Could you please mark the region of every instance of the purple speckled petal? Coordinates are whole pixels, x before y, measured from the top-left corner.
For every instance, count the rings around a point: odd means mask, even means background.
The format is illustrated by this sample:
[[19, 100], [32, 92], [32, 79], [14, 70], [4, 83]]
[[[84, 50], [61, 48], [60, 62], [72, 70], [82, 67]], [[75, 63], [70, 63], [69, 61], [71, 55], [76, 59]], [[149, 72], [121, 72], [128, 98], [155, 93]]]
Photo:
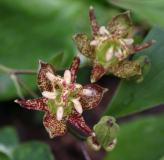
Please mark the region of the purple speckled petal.
[[134, 75], [141, 75], [141, 67], [139, 63], [134, 61], [130, 61], [124, 60], [126, 61], [121, 61], [117, 63], [110, 66], [109, 65], [109, 70], [115, 75], [122, 78], [126, 78], [130, 77]]
[[91, 84], [90, 85], [84, 86], [83, 89], [87, 89], [92, 91], [92, 94], [90, 95], [82, 95], [82, 96], [79, 101], [80, 101], [80, 102], [82, 106], [83, 110], [87, 110], [91, 109], [95, 107], [100, 103], [104, 93], [109, 90], [107, 88], [103, 88], [97, 85]]
[[64, 118], [68, 121], [70, 122], [83, 131], [88, 134], [93, 134], [94, 132], [86, 125], [84, 120], [81, 114], [80, 114], [74, 109], [73, 109], [68, 113], [67, 114]]
[[126, 38], [128, 36], [130, 29], [132, 25], [132, 22], [130, 18], [130, 13], [131, 12], [127, 11], [126, 12], [116, 15], [110, 22], [107, 27], [107, 30], [112, 34], [114, 34], [119, 37]]
[[86, 57], [90, 58], [94, 58], [95, 57], [94, 52], [94, 46], [91, 46], [90, 44], [91, 40], [83, 33], [79, 33], [72, 37], [72, 39], [73, 39], [75, 43], [77, 48], [81, 54], [82, 54]]
[[50, 80], [47, 78], [46, 73], [49, 72], [55, 75], [55, 71], [52, 65], [48, 63], [44, 63], [39, 60], [39, 67], [38, 74], [37, 78], [38, 86], [41, 92], [46, 91], [50, 91], [51, 93], [52, 89], [52, 86]]
[[80, 55], [78, 54], [74, 59], [70, 67], [69, 66], [69, 70], [71, 73], [71, 83], [76, 83], [76, 79], [78, 70], [80, 63]]
[[151, 45], [156, 41], [152, 40], [148, 42], [143, 44], [136, 44], [128, 46], [129, 52], [130, 54], [134, 54], [133, 53], [141, 51], [151, 46]]
[[44, 112], [48, 112], [49, 110], [49, 106], [48, 99], [43, 97], [42, 98], [31, 100], [27, 100], [23, 101], [15, 100], [16, 103], [20, 104], [20, 106], [21, 106], [28, 109], [32, 109], [39, 110]]
[[43, 123], [46, 129], [50, 136], [50, 138], [52, 138], [56, 136], [61, 136], [65, 134], [67, 130], [66, 125], [66, 121], [67, 120], [63, 119], [59, 121], [56, 119], [56, 114], [48, 113], [46, 113], [43, 119]]
[[100, 35], [99, 31], [99, 27], [94, 13], [94, 9], [91, 5], [90, 10], [90, 23], [92, 34], [92, 38], [95, 39], [95, 37], [99, 37]]
[[94, 63], [93, 68], [91, 75], [91, 83], [93, 83], [97, 81], [105, 74], [108, 69], [108, 68], [105, 67], [100, 64], [96, 63]]

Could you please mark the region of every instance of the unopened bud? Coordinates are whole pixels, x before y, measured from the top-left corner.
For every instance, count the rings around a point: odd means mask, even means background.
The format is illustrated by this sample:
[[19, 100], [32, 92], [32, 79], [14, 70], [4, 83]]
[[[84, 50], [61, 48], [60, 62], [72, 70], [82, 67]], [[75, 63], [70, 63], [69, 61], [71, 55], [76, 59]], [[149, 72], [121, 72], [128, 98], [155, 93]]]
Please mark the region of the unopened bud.
[[101, 146], [105, 146], [112, 142], [118, 135], [119, 131], [119, 126], [114, 122], [116, 121], [115, 118], [114, 118], [110, 116], [105, 116], [103, 117], [102, 117], [100, 121], [95, 125], [93, 130], [94, 130], [96, 135], [95, 137], [95, 141], [97, 141]]
[[150, 68], [151, 67], [149, 58], [146, 56], [141, 56], [136, 60], [135, 61], [139, 63], [141, 67], [141, 71], [142, 75], [137, 75], [132, 78], [135, 82], [139, 83], [143, 81], [144, 77], [148, 72]]

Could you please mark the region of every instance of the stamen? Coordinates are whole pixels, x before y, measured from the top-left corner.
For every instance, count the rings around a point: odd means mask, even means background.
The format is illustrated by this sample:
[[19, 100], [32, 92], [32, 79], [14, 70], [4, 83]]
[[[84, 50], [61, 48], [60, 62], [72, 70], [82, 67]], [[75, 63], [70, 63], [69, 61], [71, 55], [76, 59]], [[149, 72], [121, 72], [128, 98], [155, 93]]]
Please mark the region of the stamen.
[[120, 55], [122, 54], [121, 48], [119, 47], [117, 47], [117, 49]]
[[89, 96], [92, 95], [92, 91], [88, 89], [83, 89], [83, 95]]
[[115, 52], [114, 56], [118, 58], [120, 58], [120, 53], [119, 52]]
[[113, 47], [114, 49], [113, 45], [109, 48], [108, 49], [106, 53], [106, 61], [108, 61], [112, 58], [113, 54]]
[[71, 79], [71, 72], [68, 70], [67, 69], [64, 73], [64, 79], [68, 85], [69, 83], [70, 85]]
[[130, 38], [129, 38], [127, 39], [123, 39], [127, 46], [131, 45], [132, 43], [133, 45], [134, 39]]
[[48, 79], [52, 82], [55, 77], [55, 75], [49, 72], [47, 72], [46, 75]]
[[71, 99], [71, 100], [74, 104], [74, 106], [77, 112], [81, 114], [83, 111], [82, 107], [78, 99]]
[[56, 97], [56, 93], [55, 92], [51, 92], [46, 91], [42, 92], [42, 95], [47, 98], [50, 99], [55, 99]]
[[92, 46], [96, 46], [100, 43], [99, 42], [98, 40], [94, 40], [90, 42], [90, 45]]
[[61, 106], [60, 105], [57, 109], [56, 118], [58, 121], [62, 120], [64, 111], [64, 108]]
[[99, 31], [100, 35], [101, 33], [102, 35], [106, 33], [107, 35], [111, 34], [109, 32], [105, 27], [106, 26], [101, 26], [103, 27], [100, 27]]

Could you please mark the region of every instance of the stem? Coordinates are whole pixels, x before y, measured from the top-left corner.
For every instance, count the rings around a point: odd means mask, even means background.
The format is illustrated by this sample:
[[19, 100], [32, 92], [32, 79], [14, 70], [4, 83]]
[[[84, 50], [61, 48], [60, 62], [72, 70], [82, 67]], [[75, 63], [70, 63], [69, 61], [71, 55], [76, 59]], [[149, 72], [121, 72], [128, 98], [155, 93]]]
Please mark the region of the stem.
[[83, 141], [80, 141], [80, 145], [81, 147], [86, 160], [91, 160], [84, 146]]
[[25, 99], [20, 88], [20, 86], [17, 80], [17, 79], [16, 75], [12, 74], [10, 75], [12, 76], [10, 76], [13, 81], [17, 91], [18, 96], [23, 100], [25, 100]]
[[39, 72], [36, 70], [12, 70], [11, 73], [14, 74], [37, 74]]
[[10, 73], [12, 70], [11, 69], [4, 66], [0, 64], [0, 71], [1, 71], [9, 75], [10, 75]]
[[16, 75], [17, 79], [17, 80], [22, 86], [23, 87], [36, 99], [38, 98], [38, 95], [36, 94], [34, 94], [36, 93], [32, 91], [21, 79], [17, 76]]
[[75, 132], [68, 126], [67, 127], [67, 131], [75, 138], [79, 141], [79, 140], [82, 141], [86, 141], [86, 138], [81, 136]]

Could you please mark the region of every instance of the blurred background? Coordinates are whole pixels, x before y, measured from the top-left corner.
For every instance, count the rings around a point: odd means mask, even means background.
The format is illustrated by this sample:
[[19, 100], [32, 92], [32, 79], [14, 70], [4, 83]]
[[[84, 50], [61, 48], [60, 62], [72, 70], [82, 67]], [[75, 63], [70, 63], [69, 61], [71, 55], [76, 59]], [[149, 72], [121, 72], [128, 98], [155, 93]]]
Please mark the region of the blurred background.
[[[60, 68], [67, 67], [71, 64], [75, 55], [79, 53], [71, 37], [80, 32], [84, 33], [91, 38], [89, 18], [89, 10], [90, 6], [94, 6], [96, 16], [99, 26], [106, 26], [111, 19], [116, 15], [130, 9], [133, 26], [129, 35], [135, 37], [135, 43], [141, 43], [149, 32], [154, 26], [159, 26], [162, 31], [164, 26], [164, 0], [86, 0], [30, 0], [26, 1], [22, 0], [0, 0], [0, 64], [13, 69], [26, 69], [38, 70], [38, 59], [44, 62], [49, 62], [53, 56], [64, 50], [63, 59]], [[42, 119], [44, 114], [38, 111], [30, 110], [21, 107], [12, 101], [19, 98], [12, 79], [6, 74], [0, 71], [0, 128], [10, 126], [14, 128], [19, 143], [23, 143], [31, 141], [41, 141], [47, 144], [56, 160], [84, 160], [84, 158], [79, 142], [67, 133], [63, 136], [50, 139], [42, 123]], [[114, 160], [123, 159], [138, 159], [148, 152], [155, 153], [148, 158], [146, 155], [143, 159], [160, 159], [164, 154], [164, 137], [159, 135], [164, 132], [164, 127], [160, 125], [155, 127], [160, 130], [157, 134], [153, 132], [153, 135], [159, 139], [154, 139], [160, 146], [153, 142], [151, 143], [155, 146], [143, 151], [136, 151], [134, 150], [147, 142], [138, 144], [142, 135], [146, 136], [150, 132], [156, 130], [148, 126], [145, 132], [135, 139], [130, 135], [135, 135], [138, 130], [143, 127], [143, 121], [147, 124], [156, 124], [163, 120], [161, 115], [164, 111], [163, 106], [164, 96], [158, 101], [161, 105], [155, 108], [144, 111], [123, 117], [117, 119], [118, 123], [122, 125], [122, 132], [120, 139], [120, 147], [113, 154], [113, 159], [102, 148], [99, 152], [92, 151], [85, 142], [85, 146], [92, 160], [99, 160], [105, 157]], [[101, 77], [97, 84], [110, 90], [105, 94], [101, 103], [94, 109], [83, 113], [85, 121], [90, 128], [98, 122], [111, 100], [119, 84], [120, 79], [111, 75]], [[19, 77], [34, 91], [40, 96], [42, 96], [37, 86], [37, 75], [20, 75]], [[85, 85], [90, 83], [90, 70], [83, 70], [78, 72], [78, 77], [77, 82]], [[21, 88], [26, 99], [33, 99], [24, 88]], [[85, 65], [87, 62], [86, 58], [81, 55], [81, 65]], [[127, 153], [136, 143], [136, 147], [131, 154]], [[126, 146], [127, 136], [129, 137], [131, 144]], [[127, 122], [133, 131], [132, 133], [128, 131]], [[137, 128], [132, 129], [135, 123]], [[141, 155], [134, 158], [133, 155]], [[156, 148], [159, 152], [154, 152]], [[161, 38], [161, 47], [163, 42]], [[120, 148], [126, 148], [126, 151]], [[154, 36], [158, 35], [153, 32]], [[59, 74], [64, 75], [61, 71]], [[145, 149], [146, 145], [142, 147]]]

